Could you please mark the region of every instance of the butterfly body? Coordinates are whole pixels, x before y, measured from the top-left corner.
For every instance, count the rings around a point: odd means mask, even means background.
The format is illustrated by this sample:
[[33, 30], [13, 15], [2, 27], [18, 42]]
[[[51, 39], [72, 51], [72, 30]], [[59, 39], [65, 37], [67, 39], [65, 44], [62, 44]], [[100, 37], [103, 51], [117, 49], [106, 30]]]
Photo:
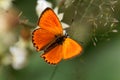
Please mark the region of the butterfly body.
[[55, 47], [59, 45], [63, 45], [63, 43], [68, 36], [69, 35], [55, 35], [55, 39], [48, 44], [43, 48], [44, 52], [48, 52], [49, 51]]
[[45, 53], [41, 55], [42, 59], [43, 57], [47, 63], [51, 64], [55, 64], [59, 63], [62, 59], [66, 59], [71, 58], [81, 53], [82, 49], [81, 45], [80, 45], [75, 41], [70, 38], [69, 38], [67, 34], [63, 34], [63, 30], [60, 22], [56, 15], [51, 8], [46, 8], [43, 12], [38, 22], [38, 26], [39, 26], [41, 27], [33, 31], [33, 34], [32, 39], [33, 43], [37, 50], [37, 51], [41, 51], [42, 49], [44, 52]]

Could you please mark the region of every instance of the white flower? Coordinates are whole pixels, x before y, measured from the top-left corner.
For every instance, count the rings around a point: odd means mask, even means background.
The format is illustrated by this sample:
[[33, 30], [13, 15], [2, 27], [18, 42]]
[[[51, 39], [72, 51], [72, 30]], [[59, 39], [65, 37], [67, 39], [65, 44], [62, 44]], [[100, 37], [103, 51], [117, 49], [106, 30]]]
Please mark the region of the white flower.
[[52, 4], [49, 2], [45, 0], [37, 0], [36, 12], [38, 16], [39, 17], [44, 10], [48, 7], [52, 8]]
[[115, 29], [113, 29], [113, 30], [111, 31], [115, 33], [119, 31]]
[[0, 9], [7, 10], [12, 6], [12, 1], [14, 0], [0, 0]]
[[25, 41], [22, 41], [24, 40], [20, 37], [18, 42], [13, 46], [10, 47], [10, 51], [12, 56], [12, 61], [11, 65], [12, 65], [14, 69], [21, 69], [26, 66], [27, 61], [27, 57], [28, 53], [27, 48], [26, 50], [27, 45]]
[[24, 67], [26, 63], [27, 59], [26, 61], [27, 53], [26, 49], [15, 46], [11, 46], [13, 47], [10, 47], [10, 51], [12, 56], [12, 65], [14, 69], [20, 69]]

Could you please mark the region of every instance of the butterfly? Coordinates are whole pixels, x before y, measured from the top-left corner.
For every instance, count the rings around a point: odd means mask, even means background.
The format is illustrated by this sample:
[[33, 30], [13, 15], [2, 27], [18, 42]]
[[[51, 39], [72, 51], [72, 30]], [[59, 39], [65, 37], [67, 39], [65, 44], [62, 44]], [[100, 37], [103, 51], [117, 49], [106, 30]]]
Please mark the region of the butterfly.
[[77, 42], [72, 39], [68, 37], [68, 35], [63, 33], [62, 25], [61, 24], [58, 18], [54, 12], [51, 8], [46, 8], [42, 13], [38, 21], [38, 24], [39, 28], [35, 29], [32, 34], [32, 41], [34, 46], [35, 46], [37, 51], [39, 51], [43, 50], [44, 52], [41, 56], [47, 63], [51, 64], [55, 64], [59, 63], [62, 59], [68, 59], [73, 57], [81, 53], [82, 51], [82, 46], [77, 43]]

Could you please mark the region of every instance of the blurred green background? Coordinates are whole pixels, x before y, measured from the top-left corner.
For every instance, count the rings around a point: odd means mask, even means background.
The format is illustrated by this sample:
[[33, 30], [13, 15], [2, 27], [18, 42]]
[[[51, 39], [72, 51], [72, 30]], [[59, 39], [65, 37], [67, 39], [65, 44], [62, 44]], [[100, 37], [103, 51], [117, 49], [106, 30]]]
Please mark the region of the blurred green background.
[[[39, 57], [40, 53], [35, 51], [35, 49], [31, 51], [30, 51], [27, 62], [28, 62], [25, 67], [19, 70], [16, 70], [10, 65], [7, 66], [0, 64], [0, 80], [120, 80], [120, 30], [120, 26], [119, 19], [120, 21], [120, 1], [118, 0], [90, 0], [63, 0], [64, 4], [59, 7], [60, 8], [59, 12], [65, 12], [64, 17], [62, 21], [68, 23], [70, 26], [70, 28], [66, 29], [69, 35], [78, 42], [83, 45], [84, 49], [84, 50], [81, 55], [71, 59], [67, 60], [63, 60], [57, 65], [51, 65], [47, 64], [44, 60]], [[23, 16], [28, 19], [31, 23], [36, 24], [38, 17], [37, 17], [35, 9], [37, 0], [14, 0], [13, 3], [16, 8], [23, 12]], [[50, 2], [55, 6], [53, 7], [58, 6], [58, 5], [61, 0], [47, 0]], [[119, 21], [117, 23], [111, 21], [112, 17]], [[94, 24], [90, 23], [89, 22], [89, 21], [94, 20], [95, 18]], [[99, 18], [99, 14], [102, 15], [103, 13], [103, 18]], [[117, 1], [117, 3], [113, 4], [112, 5], [112, 1]], [[98, 10], [102, 4], [102, 10]], [[115, 24], [111, 29], [110, 25]], [[114, 7], [114, 11], [112, 11], [111, 7]], [[114, 29], [118, 31], [116, 32], [112, 32]], [[30, 28], [32, 30], [37, 26]], [[106, 22], [107, 22], [107, 26], [104, 26]], [[74, 12], [77, 11], [77, 13]], [[97, 24], [97, 29], [96, 27]]]

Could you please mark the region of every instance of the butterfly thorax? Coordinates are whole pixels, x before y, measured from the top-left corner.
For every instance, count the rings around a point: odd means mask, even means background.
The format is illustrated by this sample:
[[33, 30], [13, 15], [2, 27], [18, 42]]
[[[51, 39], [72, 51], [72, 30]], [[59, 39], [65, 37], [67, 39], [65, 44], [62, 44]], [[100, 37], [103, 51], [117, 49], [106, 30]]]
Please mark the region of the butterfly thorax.
[[55, 43], [62, 45], [65, 40], [67, 37], [66, 35], [60, 36], [59, 35], [54, 37], [56, 38]]
[[45, 51], [43, 52], [48, 52], [49, 51], [55, 47], [59, 45], [62, 45], [65, 40], [68, 36], [67, 34], [63, 35], [55, 35], [55, 39], [48, 44], [43, 50]]

